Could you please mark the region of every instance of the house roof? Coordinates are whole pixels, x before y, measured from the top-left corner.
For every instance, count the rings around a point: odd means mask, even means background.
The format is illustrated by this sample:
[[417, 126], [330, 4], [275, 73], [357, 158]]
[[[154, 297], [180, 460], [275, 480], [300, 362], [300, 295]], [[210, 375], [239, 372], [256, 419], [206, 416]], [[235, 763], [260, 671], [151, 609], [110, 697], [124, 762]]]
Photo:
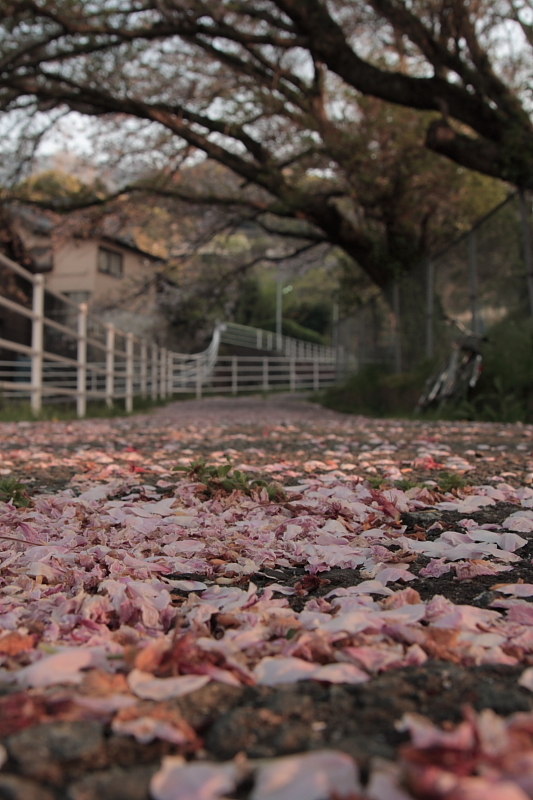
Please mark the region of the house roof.
[[[140, 248], [126, 237], [120, 236], [110, 236], [95, 234], [95, 238], [100, 238], [103, 242], [107, 242], [131, 251], [150, 259], [155, 262], [164, 262], [165, 259], [158, 257], [147, 251]], [[83, 238], [89, 238], [88, 236]]]
[[[117, 227], [117, 221], [108, 218], [95, 225], [83, 230], [81, 223], [78, 231], [74, 226], [69, 234], [74, 238], [89, 239], [94, 238], [128, 250], [156, 262], [161, 262], [165, 260], [137, 246], [133, 237], [129, 232], [125, 231], [114, 233], [112, 229]], [[14, 217], [18, 218], [22, 224], [31, 230], [34, 234], [44, 236], [51, 236], [54, 231], [58, 231], [65, 223], [67, 218], [54, 212], [37, 208], [32, 206], [18, 204], [12, 206], [10, 210]]]

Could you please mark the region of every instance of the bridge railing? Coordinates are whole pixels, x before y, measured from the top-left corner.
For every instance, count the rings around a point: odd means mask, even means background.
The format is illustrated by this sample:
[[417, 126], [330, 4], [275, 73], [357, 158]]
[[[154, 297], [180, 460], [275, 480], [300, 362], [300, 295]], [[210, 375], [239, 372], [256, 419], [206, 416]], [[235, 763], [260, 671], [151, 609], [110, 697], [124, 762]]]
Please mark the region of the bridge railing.
[[329, 360], [336, 361], [338, 357], [337, 351], [333, 348], [327, 346], [282, 335], [269, 331], [253, 327], [227, 322], [221, 333], [221, 342], [252, 349], [275, 352], [280, 355], [299, 358], [312, 359], [317, 357], [322, 360]]

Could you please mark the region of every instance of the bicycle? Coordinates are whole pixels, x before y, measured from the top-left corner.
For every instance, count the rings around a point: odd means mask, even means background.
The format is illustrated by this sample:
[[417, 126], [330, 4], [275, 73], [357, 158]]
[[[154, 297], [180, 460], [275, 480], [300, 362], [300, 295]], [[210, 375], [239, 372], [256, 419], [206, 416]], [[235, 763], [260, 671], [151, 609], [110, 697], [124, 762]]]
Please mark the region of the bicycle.
[[462, 339], [455, 341], [452, 345], [452, 351], [445, 366], [427, 380], [425, 387], [415, 409], [415, 413], [423, 412], [429, 408], [434, 407], [440, 410], [446, 405], [457, 405], [466, 398], [472, 389], [476, 386], [482, 371], [483, 358], [480, 349], [481, 342], [486, 338], [469, 330], [459, 322], [455, 320], [447, 320], [461, 330], [464, 335]]

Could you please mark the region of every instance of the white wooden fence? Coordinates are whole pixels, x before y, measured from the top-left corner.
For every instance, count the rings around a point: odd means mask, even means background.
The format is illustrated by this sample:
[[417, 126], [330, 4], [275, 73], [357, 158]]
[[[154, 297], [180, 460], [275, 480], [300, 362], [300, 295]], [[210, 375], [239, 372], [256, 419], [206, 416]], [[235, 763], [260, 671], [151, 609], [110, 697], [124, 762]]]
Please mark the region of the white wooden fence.
[[[0, 274], [4, 274], [3, 286], [0, 282], [0, 307], [3, 311], [4, 323], [0, 338], [0, 353], [9, 354], [0, 361], [0, 394], [5, 399], [30, 399], [33, 413], [39, 413], [44, 401], [72, 400], [76, 402], [78, 416], [85, 417], [88, 400], [101, 400], [112, 406], [116, 400], [124, 400], [126, 411], [132, 412], [134, 396], [157, 400], [181, 393], [192, 393], [199, 397], [208, 392], [233, 393], [281, 390], [318, 389], [333, 385], [338, 377], [339, 354], [330, 348], [231, 323], [217, 325], [209, 347], [201, 353], [191, 354], [178, 353], [139, 338], [130, 332], [124, 332], [88, 313], [87, 303], [76, 304], [65, 295], [45, 289], [44, 276], [32, 274], [0, 253]], [[218, 353], [223, 342], [262, 352], [254, 356], [225, 356]], [[24, 288], [28, 301], [14, 300], [5, 279], [7, 273], [14, 274]]]

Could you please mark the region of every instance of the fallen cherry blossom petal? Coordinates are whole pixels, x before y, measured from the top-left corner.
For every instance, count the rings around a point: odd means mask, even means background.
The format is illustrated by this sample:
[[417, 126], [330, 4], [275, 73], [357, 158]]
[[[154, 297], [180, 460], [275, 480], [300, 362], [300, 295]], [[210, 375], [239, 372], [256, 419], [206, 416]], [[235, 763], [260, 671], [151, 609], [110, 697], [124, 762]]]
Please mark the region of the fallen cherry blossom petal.
[[521, 533], [529, 533], [533, 532], [533, 515], [531, 511], [519, 511], [513, 513], [503, 521], [502, 526], [510, 531]]
[[434, 725], [426, 718], [420, 715], [407, 712], [395, 726], [398, 731], [409, 731], [414, 748], [423, 749], [438, 747], [445, 747], [456, 750], [471, 750], [474, 746], [476, 741], [475, 730], [471, 722], [465, 720], [449, 732]]
[[341, 799], [353, 797], [360, 789], [356, 764], [352, 758], [346, 754], [334, 751], [320, 750], [308, 754], [279, 758], [258, 768], [256, 775], [254, 788], [250, 796], [250, 800], [321, 800], [332, 797]]
[[138, 702], [136, 698], [126, 694], [116, 694], [106, 697], [97, 697], [81, 695], [74, 695], [73, 702], [77, 705], [99, 714], [110, 714], [125, 708], [129, 708], [133, 706]]
[[457, 580], [469, 580], [476, 576], [489, 575], [494, 575], [504, 571], [512, 570], [512, 566], [500, 565], [480, 559], [475, 559], [467, 562], [457, 562], [453, 565], [456, 575]]
[[152, 778], [150, 784], [150, 793], [153, 800], [218, 800], [236, 788], [239, 773], [237, 767], [233, 764], [216, 764], [207, 762], [199, 763], [186, 763], [182, 757], [176, 756], [164, 757], [161, 767]]
[[522, 583], [524, 584], [500, 584], [490, 587], [494, 590], [504, 594], [514, 595], [518, 597], [528, 597], [533, 596], [533, 584]]
[[318, 667], [312, 675], [313, 680], [323, 681], [335, 683], [358, 684], [369, 680], [369, 676], [364, 672], [351, 664], [343, 663], [329, 664]]
[[145, 744], [158, 739], [164, 740], [176, 745], [183, 745], [188, 742], [188, 738], [177, 728], [167, 722], [155, 719], [149, 716], [145, 716], [130, 720], [113, 720], [111, 728], [114, 734], [126, 736], [131, 735], [140, 743]]
[[494, 505], [495, 501], [493, 498], [479, 495], [471, 495], [463, 500], [451, 501], [445, 501], [437, 504], [436, 507], [441, 510], [456, 511], [460, 513], [471, 513], [476, 511], [485, 506]]
[[413, 797], [400, 787], [400, 783], [402, 779], [401, 768], [399, 764], [379, 758], [375, 758], [372, 763], [370, 775], [367, 786], [365, 788], [365, 797], [369, 800], [413, 800]]
[[183, 580], [175, 580], [164, 577], [164, 582], [168, 584], [173, 588], [185, 592], [192, 592], [203, 591], [207, 589], [207, 585], [201, 581]]
[[272, 686], [284, 683], [290, 683], [306, 679], [312, 677], [318, 666], [298, 658], [278, 658], [266, 657], [254, 668], [254, 675], [258, 684], [263, 685]]
[[38, 661], [19, 670], [15, 675], [17, 681], [21, 686], [35, 688], [50, 686], [64, 683], [79, 684], [83, 679], [83, 670], [93, 667], [102, 666], [102, 652], [83, 648], [68, 648], [61, 652], [42, 658]]
[[138, 669], [133, 669], [128, 675], [127, 679], [129, 687], [134, 694], [143, 699], [162, 701], [188, 694], [201, 688], [210, 682], [211, 678], [206, 675], [187, 675], [165, 678], [159, 678], [155, 677], [150, 673], [144, 672]]
[[388, 567], [381, 570], [376, 574], [375, 579], [384, 585], [391, 582], [416, 580], [416, 576], [411, 573], [406, 569], [401, 569], [392, 567]]
[[518, 680], [518, 684], [523, 687], [528, 689], [533, 692], [533, 667], [529, 667], [522, 673]]

